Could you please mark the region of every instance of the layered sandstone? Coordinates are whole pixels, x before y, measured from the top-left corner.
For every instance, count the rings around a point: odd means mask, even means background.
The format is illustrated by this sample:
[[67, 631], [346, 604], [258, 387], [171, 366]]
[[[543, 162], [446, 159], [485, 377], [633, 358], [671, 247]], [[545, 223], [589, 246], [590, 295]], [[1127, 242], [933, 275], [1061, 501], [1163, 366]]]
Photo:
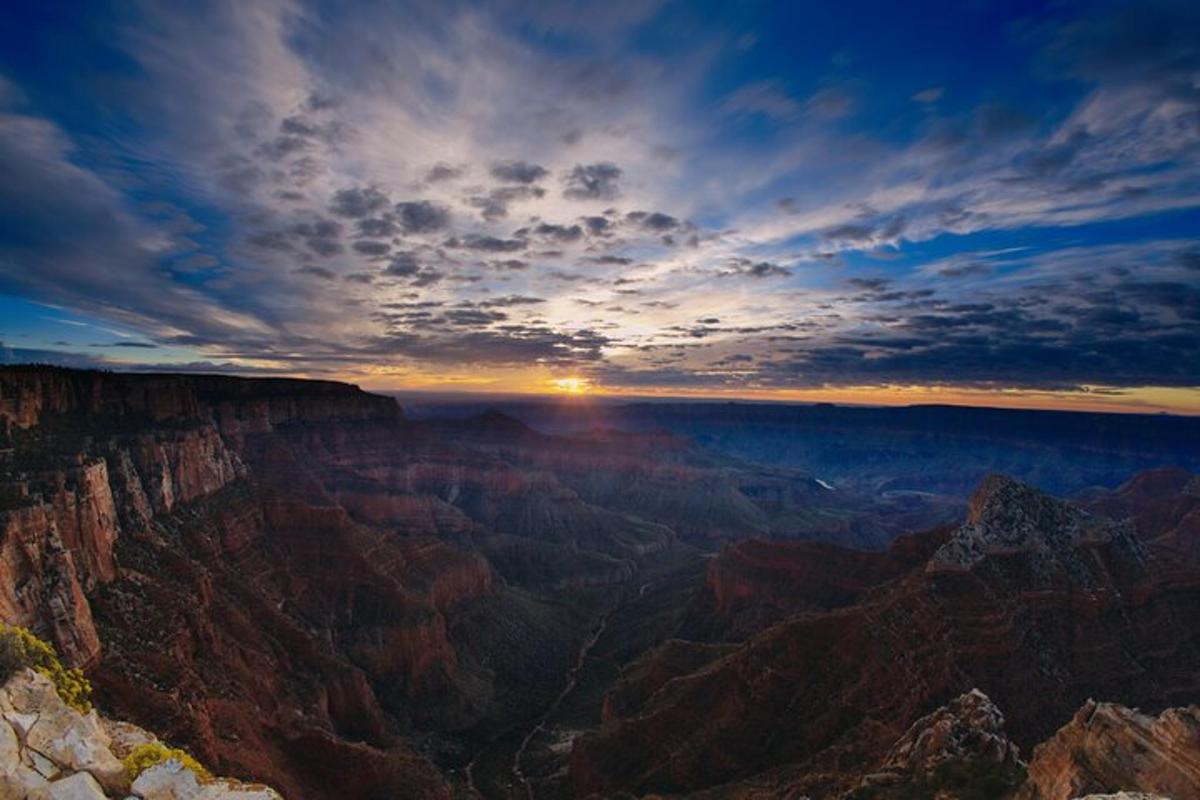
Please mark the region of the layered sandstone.
[[1069, 800], [1080, 795], [1122, 791], [1148, 793], [1177, 798], [1200, 797], [1200, 707], [1170, 708], [1155, 717], [1115, 704], [1089, 701], [1051, 738], [1034, 749], [1028, 768], [1028, 781], [1020, 795], [1021, 800]]

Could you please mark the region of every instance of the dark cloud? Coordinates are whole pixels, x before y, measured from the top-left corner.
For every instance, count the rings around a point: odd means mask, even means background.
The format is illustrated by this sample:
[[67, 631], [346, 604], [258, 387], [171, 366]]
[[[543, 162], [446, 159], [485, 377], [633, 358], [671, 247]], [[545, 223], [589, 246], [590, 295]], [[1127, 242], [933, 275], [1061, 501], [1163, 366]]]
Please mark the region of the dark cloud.
[[427, 267], [418, 272], [415, 277], [410, 283], [411, 286], [418, 287], [426, 287], [438, 283], [445, 277], [445, 273], [433, 267]]
[[376, 213], [386, 208], [390, 202], [387, 196], [375, 187], [362, 187], [336, 191], [329, 211], [340, 216], [354, 218], [365, 217]]
[[609, 338], [592, 330], [565, 332], [554, 330], [542, 325], [511, 323], [497, 325], [491, 329], [465, 332], [450, 332], [428, 335], [400, 332], [378, 337], [368, 342], [358, 351], [361, 356], [400, 355], [436, 363], [510, 365], [546, 364], [551, 365], [580, 365], [599, 361], [603, 347], [609, 343]]
[[673, 245], [675, 242], [673, 237], [666, 235], [673, 232], [693, 229], [690, 225], [684, 223], [672, 216], [661, 212], [634, 211], [626, 214], [625, 219], [630, 224], [643, 231], [654, 234], [662, 235], [664, 244]]
[[503, 307], [524, 306], [542, 304], [546, 302], [545, 298], [519, 295], [511, 295], [482, 301], [478, 305], [482, 307]]
[[873, 237], [873, 229], [869, 225], [857, 223], [847, 223], [828, 228], [821, 233], [826, 240], [859, 242], [868, 241]]
[[451, 325], [467, 327], [485, 326], [495, 322], [506, 320], [509, 316], [503, 312], [474, 309], [457, 309], [446, 312], [442, 318]]
[[583, 229], [578, 225], [565, 226], [557, 224], [541, 223], [532, 230], [536, 235], [562, 243], [570, 243], [578, 241], [583, 237]]
[[590, 216], [582, 218], [582, 220], [589, 233], [594, 236], [602, 236], [607, 234], [611, 231], [612, 223], [608, 218], [601, 216]]
[[360, 236], [378, 238], [394, 236], [400, 231], [391, 215], [384, 217], [374, 217], [358, 220], [357, 225]]
[[426, 173], [424, 178], [427, 183], [435, 183], [457, 179], [465, 173], [465, 169], [461, 167], [439, 162], [430, 167]]
[[604, 265], [628, 265], [634, 263], [634, 259], [626, 257], [613, 255], [602, 255], [604, 256], [589, 257], [587, 260], [593, 263]]
[[765, 261], [753, 261], [749, 259], [739, 259], [731, 259], [729, 268], [721, 271], [718, 275], [724, 277], [743, 276], [758, 279], [772, 277], [784, 277], [792, 275], [790, 270], [773, 262]]
[[901, 216], [894, 216], [889, 218], [869, 219], [832, 226], [822, 231], [820, 236], [829, 241], [833, 241], [856, 244], [861, 244], [879, 240], [884, 241], [893, 240], [901, 234], [907, 226], [907, 220]]
[[487, 252], [513, 252], [524, 250], [527, 246], [527, 242], [522, 239], [504, 239], [487, 235], [473, 234], [461, 237], [452, 237], [445, 242], [447, 247]]
[[473, 207], [478, 208], [485, 220], [493, 221], [507, 216], [510, 204], [520, 201], [542, 198], [545, 194], [545, 190], [537, 186], [518, 185], [502, 187], [494, 189], [485, 195], [475, 195], [467, 198], [467, 203]]
[[421, 265], [415, 253], [408, 251], [402, 251], [394, 254], [388, 266], [384, 271], [386, 275], [397, 277], [410, 277], [415, 275], [421, 270]]
[[394, 208], [398, 224], [407, 233], [422, 233], [438, 231], [446, 228], [450, 220], [449, 210], [442, 206], [424, 200], [397, 203]]
[[326, 280], [332, 280], [336, 277], [336, 273], [326, 268], [313, 265], [309, 265], [298, 269], [295, 271], [300, 274], [309, 275]]
[[297, 114], [283, 119], [280, 124], [280, 132], [287, 136], [315, 139], [328, 143], [334, 143], [339, 141], [345, 136], [345, 131], [342, 125], [336, 120], [321, 122], [305, 115]]
[[257, 154], [271, 161], [281, 161], [289, 156], [307, 149], [311, 144], [306, 137], [290, 135], [282, 135], [262, 144], [255, 150]]
[[[299, 222], [292, 225], [287, 232], [291, 237], [299, 238], [312, 251], [327, 257], [341, 253], [343, 248], [339, 241], [343, 228], [339, 222], [322, 218], [316, 218], [312, 220]], [[262, 246], [267, 246], [272, 242], [280, 250], [279, 243], [283, 242], [284, 249], [290, 248], [290, 242], [280, 234], [267, 233], [267, 239], [256, 242]]]
[[354, 242], [352, 246], [355, 251], [362, 254], [370, 256], [382, 256], [387, 254], [390, 249], [390, 245], [385, 242], [370, 240], [360, 240]]
[[965, 264], [948, 266], [938, 270], [938, 275], [949, 278], [961, 278], [976, 277], [990, 274], [993, 271], [990, 265], [980, 262], [971, 262]]
[[493, 178], [506, 183], [531, 184], [538, 182], [549, 174], [548, 170], [539, 165], [521, 161], [511, 161], [507, 162], [499, 162], [492, 164], [489, 171]]
[[884, 278], [868, 278], [854, 277], [846, 280], [847, 284], [856, 288], [874, 292], [879, 292], [884, 290], [891, 285], [891, 280]]
[[623, 173], [618, 166], [610, 162], [600, 162], [588, 165], [577, 165], [563, 176], [563, 196], [570, 199], [590, 200], [603, 199], [614, 199], [620, 195], [619, 181]]

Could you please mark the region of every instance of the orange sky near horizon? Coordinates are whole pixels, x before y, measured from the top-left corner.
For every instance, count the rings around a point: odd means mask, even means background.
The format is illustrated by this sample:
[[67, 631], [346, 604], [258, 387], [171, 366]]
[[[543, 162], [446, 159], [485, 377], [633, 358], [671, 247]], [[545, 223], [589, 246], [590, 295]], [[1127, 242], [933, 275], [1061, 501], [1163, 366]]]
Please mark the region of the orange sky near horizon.
[[344, 378], [372, 391], [405, 391], [473, 395], [517, 395], [563, 397], [630, 397], [733, 400], [810, 403], [815, 402], [887, 406], [937, 404], [989, 407], [1127, 413], [1167, 413], [1200, 416], [1200, 388], [1150, 387], [1088, 387], [1084, 390], [981, 389], [949, 386], [894, 385], [803, 388], [732, 387], [728, 389], [637, 386], [609, 386], [595, 383], [582, 375], [549, 376], [534, 370], [502, 374], [434, 375], [413, 373], [401, 376], [389, 371], [348, 376]]

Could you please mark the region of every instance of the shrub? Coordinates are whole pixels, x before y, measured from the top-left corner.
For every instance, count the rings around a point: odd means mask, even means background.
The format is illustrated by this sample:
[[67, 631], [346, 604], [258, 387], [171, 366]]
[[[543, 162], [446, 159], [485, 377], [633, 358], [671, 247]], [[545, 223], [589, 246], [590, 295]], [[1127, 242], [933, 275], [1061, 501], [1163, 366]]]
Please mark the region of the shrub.
[[172, 760], [178, 761], [181, 765], [194, 773], [200, 782], [207, 782], [212, 780], [211, 774], [192, 756], [182, 749], [170, 748], [158, 742], [137, 745], [123, 760], [127, 778], [131, 783], [137, 779], [140, 774], [151, 767]]
[[4, 683], [14, 674], [23, 669], [30, 668], [44, 675], [52, 681], [59, 695], [66, 704], [83, 714], [92, 709], [90, 698], [93, 688], [80, 669], [64, 667], [50, 644], [42, 640], [24, 628], [0, 624], [0, 684]]

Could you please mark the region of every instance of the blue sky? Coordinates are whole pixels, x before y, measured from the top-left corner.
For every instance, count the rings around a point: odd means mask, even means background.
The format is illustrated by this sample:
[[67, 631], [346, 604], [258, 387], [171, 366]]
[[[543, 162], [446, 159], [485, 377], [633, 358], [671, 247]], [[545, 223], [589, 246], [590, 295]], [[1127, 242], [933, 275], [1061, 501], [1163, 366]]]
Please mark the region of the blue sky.
[[570, 376], [603, 390], [880, 397], [912, 390], [1040, 397], [1045, 404], [1129, 404], [1200, 411], [1200, 10], [1186, 2], [1097, 3], [324, 3], [279, 1], [247, 3], [5, 3], [0, 23], [0, 361], [338, 377], [377, 387], [530, 391]]

